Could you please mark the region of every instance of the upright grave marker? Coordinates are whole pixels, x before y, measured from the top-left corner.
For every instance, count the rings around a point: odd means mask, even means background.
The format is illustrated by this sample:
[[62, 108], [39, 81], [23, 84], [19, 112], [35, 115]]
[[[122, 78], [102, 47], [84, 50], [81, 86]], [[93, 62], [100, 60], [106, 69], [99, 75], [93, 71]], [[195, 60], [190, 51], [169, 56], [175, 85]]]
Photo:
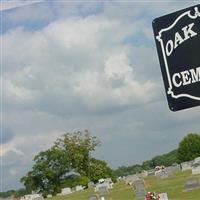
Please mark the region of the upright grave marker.
[[200, 189], [200, 183], [198, 178], [196, 177], [192, 177], [185, 180], [184, 188], [184, 191], [188, 191], [196, 189]]
[[160, 62], [161, 70], [164, 82], [169, 107], [172, 111], [176, 111], [200, 105], [200, 58], [199, 54], [200, 50], [200, 4], [159, 18], [158, 18], [153, 21], [153, 26], [157, 49]]
[[146, 194], [146, 189], [145, 188], [144, 181], [140, 179], [140, 180], [135, 181], [133, 187], [135, 194], [136, 198], [144, 198]]
[[160, 193], [162, 194], [158, 194], [160, 198], [158, 199], [161, 200], [168, 200], [168, 196], [167, 193]]

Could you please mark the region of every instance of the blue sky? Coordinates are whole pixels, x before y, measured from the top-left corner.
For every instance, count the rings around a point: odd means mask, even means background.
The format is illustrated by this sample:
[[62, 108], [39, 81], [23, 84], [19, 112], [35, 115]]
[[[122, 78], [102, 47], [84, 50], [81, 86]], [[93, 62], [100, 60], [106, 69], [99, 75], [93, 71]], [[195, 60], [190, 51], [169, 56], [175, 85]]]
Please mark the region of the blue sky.
[[2, 56], [3, 83], [2, 87], [3, 95], [3, 118], [1, 124], [3, 128], [3, 132], [1, 144], [2, 148], [1, 156], [3, 160], [2, 170], [3, 182], [3, 190], [22, 187], [19, 180], [31, 168], [33, 156], [40, 151], [49, 148], [57, 138], [66, 132], [88, 129], [92, 134], [97, 136], [103, 143], [94, 154], [97, 158], [106, 160], [111, 167], [115, 168], [122, 165], [130, 165], [142, 162], [156, 155], [168, 152], [177, 147], [180, 140], [189, 132], [199, 133], [200, 127], [199, 119], [200, 115], [199, 107], [174, 113], [169, 111], [166, 99], [152, 31], [151, 22], [155, 18], [183, 8], [197, 4], [199, 1], [117, 1], [107, 2], [99, 1], [94, 2], [40, 1], [32, 3], [28, 1], [4, 1], [1, 7], [3, 19], [3, 30], [1, 34], [2, 47], [3, 51]]

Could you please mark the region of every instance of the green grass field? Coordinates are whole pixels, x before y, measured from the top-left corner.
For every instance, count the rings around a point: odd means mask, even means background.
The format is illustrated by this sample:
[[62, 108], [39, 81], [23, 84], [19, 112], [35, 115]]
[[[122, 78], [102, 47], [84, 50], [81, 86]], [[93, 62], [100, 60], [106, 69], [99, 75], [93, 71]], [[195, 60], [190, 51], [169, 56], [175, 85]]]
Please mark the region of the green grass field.
[[[191, 177], [191, 171], [186, 171], [188, 172], [180, 172], [166, 179], [162, 180], [160, 180], [155, 177], [149, 177], [145, 178], [145, 184], [148, 191], [154, 191], [158, 193], [161, 193], [166, 192], [168, 195], [169, 200], [200, 200], [200, 189], [187, 192], [183, 192], [183, 188], [184, 182], [187, 177]], [[105, 200], [135, 200], [134, 192], [133, 191], [132, 186], [126, 186], [124, 182], [120, 182], [115, 184], [113, 189], [111, 190], [110, 191], [108, 196]], [[89, 196], [94, 193], [94, 191], [90, 189], [64, 196], [60, 196], [52, 197], [51, 200], [88, 200], [88, 196]], [[200, 180], [200, 175], [197, 176]]]

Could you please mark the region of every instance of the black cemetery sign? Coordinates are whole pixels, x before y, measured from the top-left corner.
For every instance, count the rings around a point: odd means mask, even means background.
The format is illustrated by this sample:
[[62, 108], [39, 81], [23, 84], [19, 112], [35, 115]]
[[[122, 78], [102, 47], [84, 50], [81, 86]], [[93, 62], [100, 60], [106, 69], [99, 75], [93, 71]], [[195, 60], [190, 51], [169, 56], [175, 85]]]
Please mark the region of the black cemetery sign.
[[176, 111], [200, 105], [200, 4], [165, 16], [157, 18], [153, 21], [153, 27], [157, 49], [163, 78], [167, 96], [169, 107], [172, 111]]

